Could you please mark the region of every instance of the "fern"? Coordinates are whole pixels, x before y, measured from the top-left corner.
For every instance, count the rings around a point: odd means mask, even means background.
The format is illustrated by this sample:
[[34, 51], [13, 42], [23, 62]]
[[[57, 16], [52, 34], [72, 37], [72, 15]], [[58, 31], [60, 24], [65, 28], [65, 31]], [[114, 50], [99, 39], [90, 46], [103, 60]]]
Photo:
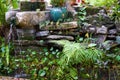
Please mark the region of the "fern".
[[86, 43], [85, 45], [81, 43], [82, 44], [79, 43], [71, 42], [64, 40], [60, 41], [54, 41], [57, 42], [59, 44], [63, 45], [64, 46], [63, 49], [62, 53], [63, 53], [60, 60], [60, 64], [62, 64], [62, 66], [65, 65], [75, 65], [76, 64], [89, 65], [93, 64], [98, 60], [102, 58], [103, 52], [100, 50], [94, 47], [90, 47], [86, 46]]

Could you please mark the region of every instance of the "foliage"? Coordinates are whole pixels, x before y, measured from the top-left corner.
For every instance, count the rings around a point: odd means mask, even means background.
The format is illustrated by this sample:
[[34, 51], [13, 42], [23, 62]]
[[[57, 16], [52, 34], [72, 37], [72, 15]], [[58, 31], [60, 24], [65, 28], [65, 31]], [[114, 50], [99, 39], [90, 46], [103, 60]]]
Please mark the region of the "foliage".
[[116, 0], [87, 0], [85, 1], [91, 5], [95, 6], [102, 7], [104, 6], [109, 8], [110, 7], [116, 3], [118, 1]]
[[[95, 65], [99, 59], [100, 60], [101, 60], [103, 56], [103, 52], [100, 50], [94, 47], [96, 45], [94, 44], [90, 44], [88, 45], [83, 43], [79, 43], [71, 42], [65, 40], [62, 40], [58, 41], [52, 41], [64, 46], [63, 49], [62, 54], [61, 54], [59, 62], [60, 68], [59, 68], [60, 70], [59, 75], [60, 73], [62, 78], [63, 76], [62, 76], [63, 74], [65, 78], [66, 77], [68, 78], [66, 79], [73, 80], [71, 79], [77, 80], [79, 76], [79, 74], [77, 73], [79, 73], [78, 69], [83, 68], [85, 68], [85, 70], [89, 67]], [[84, 78], [86, 75], [86, 78], [88, 74], [87, 74], [83, 72], [84, 73], [80, 75], [84, 75]], [[66, 75], [66, 71], [67, 73], [68, 75]], [[78, 67], [75, 66], [80, 66]], [[69, 77], [67, 76], [69, 75]]]
[[18, 8], [18, 1], [16, 0], [0, 0], [0, 25], [5, 24], [5, 14], [9, 9], [13, 7], [14, 8]]
[[117, 3], [113, 9], [113, 13], [112, 18], [114, 19], [115, 23], [120, 22], [120, 3], [118, 3], [118, 5]]
[[51, 5], [52, 3], [53, 7], [62, 7], [64, 4], [65, 0], [51, 0]]
[[[62, 52], [52, 47], [49, 49], [45, 47], [40, 48], [41, 51], [39, 52], [29, 49], [25, 52], [23, 51], [16, 56], [12, 55], [9, 54], [9, 65], [6, 64], [6, 59], [0, 55], [0, 61], [2, 61], [0, 65], [0, 74], [17, 74], [27, 74], [30, 79], [35, 80], [78, 80], [78, 77], [81, 76], [81, 77], [86, 78], [91, 78], [91, 80], [95, 80], [92, 78], [97, 76], [94, 76], [100, 71], [97, 71], [96, 68], [110, 68], [112, 63], [112, 66], [117, 65], [119, 65], [120, 59], [119, 52], [120, 52], [119, 48], [108, 52], [110, 54], [103, 54], [103, 51], [95, 47], [97, 45], [95, 44], [86, 44], [85, 42], [81, 43], [70, 42], [70, 41], [65, 40], [62, 40], [58, 41], [53, 41], [51, 42], [56, 42], [61, 45], [63, 45], [63, 50]], [[91, 70], [91, 72], [87, 72], [87, 70]], [[5, 47], [3, 46], [1, 46], [1, 49]], [[4, 44], [3, 42], [2, 44]], [[6, 49], [8, 49], [7, 47]], [[3, 62], [4, 60], [4, 64]], [[95, 69], [93, 69], [94, 67]], [[79, 74], [80, 71], [80, 75]]]
[[[64, 44], [63, 52], [63, 58], [60, 60], [66, 61], [63, 63], [67, 64], [66, 63], [69, 65], [70, 63], [70, 65], [79, 64], [79, 63], [83, 65], [87, 65], [90, 64], [95, 63], [97, 59], [101, 59], [101, 58], [103, 54], [103, 52], [102, 51], [97, 49], [90, 45], [93, 45], [91, 44], [87, 46], [85, 45], [87, 44], [83, 44], [71, 42], [67, 42], [66, 40], [65, 44], [64, 42], [62, 43], [61, 41], [57, 41], [57, 43]], [[83, 46], [80, 46], [81, 45]]]
[[80, 7], [77, 14], [77, 22], [79, 27], [83, 26], [85, 24], [86, 18], [86, 8], [84, 7]]
[[[33, 80], [38, 80], [36, 79], [44, 80], [53, 79], [51, 80], [57, 79], [57, 75], [54, 74], [57, 74], [58, 71], [57, 70], [59, 58], [60, 52], [59, 54], [59, 50], [53, 48], [47, 49], [48, 48], [44, 48], [40, 50], [42, 51], [41, 52], [37, 52], [33, 50], [29, 49], [25, 52], [23, 51], [19, 54], [17, 54], [17, 56], [10, 55], [10, 63], [8, 67], [7, 66], [3, 66], [5, 67], [3, 68], [4, 67], [0, 68], [2, 71], [2, 69], [4, 70], [0, 73], [3, 75], [6, 71], [6, 74], [10, 75], [8, 74], [18, 74], [16, 75], [23, 74], [27, 74], [28, 77]], [[7, 67], [7, 69], [3, 69], [6, 67]], [[7, 72], [8, 71], [10, 72]]]
[[[0, 46], [0, 61], [1, 65], [0, 63], [0, 71], [1, 71], [0, 75], [2, 72], [5, 73], [3, 72], [7, 73], [7, 71], [8, 71], [9, 74], [9, 71], [7, 69], [9, 68], [10, 60], [10, 53], [13, 49], [13, 48], [11, 43], [7, 44], [6, 44], [4, 39], [2, 38], [0, 38], [0, 43], [1, 41]], [[6, 72], [5, 70], [6, 70], [7, 70]], [[2, 68], [3, 68], [3, 69], [2, 70]]]
[[39, 23], [39, 27], [40, 29], [49, 25], [50, 23], [50, 21], [48, 20], [46, 21], [44, 21]]

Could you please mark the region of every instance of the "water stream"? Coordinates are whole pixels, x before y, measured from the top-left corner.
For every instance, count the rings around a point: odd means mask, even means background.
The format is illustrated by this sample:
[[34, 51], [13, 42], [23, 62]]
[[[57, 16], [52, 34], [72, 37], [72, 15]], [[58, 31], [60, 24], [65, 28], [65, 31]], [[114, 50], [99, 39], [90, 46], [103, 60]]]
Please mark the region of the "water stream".
[[[16, 40], [18, 41], [18, 45], [19, 45], [19, 47], [13, 47], [17, 49], [14, 49], [14, 57], [16, 57], [18, 55], [22, 53], [22, 44], [21, 44], [21, 41], [19, 41], [20, 40], [20, 36], [16, 28], [16, 26], [15, 26], [16, 24], [15, 24], [15, 20], [14, 19], [11, 21], [11, 24], [10, 24], [10, 30], [9, 30], [8, 39], [7, 39], [7, 43], [10, 44], [12, 42], [14, 46], [14, 42]], [[16, 71], [14, 71], [14, 73], [13, 73], [13, 77], [15, 77], [15, 78], [26, 77], [27, 75], [23, 73], [23, 70], [21, 69], [19, 73], [17, 70]], [[24, 56], [20, 58], [23, 58]], [[24, 35], [22, 35], [23, 37]], [[22, 34], [23, 34], [23, 33]], [[19, 53], [18, 53], [19, 52]]]

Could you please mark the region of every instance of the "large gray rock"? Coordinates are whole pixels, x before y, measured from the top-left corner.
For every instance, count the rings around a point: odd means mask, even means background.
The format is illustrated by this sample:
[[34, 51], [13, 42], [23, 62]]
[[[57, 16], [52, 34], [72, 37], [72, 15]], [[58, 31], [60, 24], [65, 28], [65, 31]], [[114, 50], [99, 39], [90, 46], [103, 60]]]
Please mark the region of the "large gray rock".
[[48, 19], [49, 19], [49, 11], [39, 11], [41, 12], [37, 11], [39, 12], [35, 11], [27, 11], [23, 12], [18, 12], [16, 15], [17, 20], [17, 24], [19, 27], [26, 28], [34, 28], [34, 26], [39, 25], [40, 22], [45, 21]]

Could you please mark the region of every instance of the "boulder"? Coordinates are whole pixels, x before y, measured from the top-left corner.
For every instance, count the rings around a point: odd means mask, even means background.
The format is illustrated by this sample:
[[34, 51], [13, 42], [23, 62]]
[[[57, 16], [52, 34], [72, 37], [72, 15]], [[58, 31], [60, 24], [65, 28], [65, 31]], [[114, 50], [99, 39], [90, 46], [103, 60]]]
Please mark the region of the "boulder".
[[17, 21], [16, 21], [18, 26], [22, 28], [34, 28], [37, 24], [38, 26], [40, 22], [45, 21], [48, 19], [49, 19], [49, 14], [48, 16], [49, 12], [50, 11], [37, 11], [39, 12], [35, 11], [26, 11], [24, 12], [18, 12], [16, 15]]

